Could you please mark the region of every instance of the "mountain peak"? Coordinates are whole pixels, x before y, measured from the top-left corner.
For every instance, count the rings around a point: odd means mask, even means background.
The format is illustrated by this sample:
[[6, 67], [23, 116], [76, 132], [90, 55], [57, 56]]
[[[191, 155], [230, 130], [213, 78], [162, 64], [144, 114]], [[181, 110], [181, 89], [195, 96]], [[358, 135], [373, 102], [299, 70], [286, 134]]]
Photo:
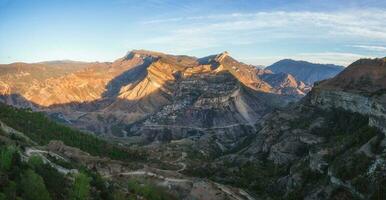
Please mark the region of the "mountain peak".
[[217, 55], [215, 59], [217, 62], [221, 62], [225, 57], [229, 56], [229, 53], [226, 51], [223, 52]]
[[141, 49], [137, 50], [135, 49], [133, 50], [128, 52], [126, 56], [125, 57], [126, 59], [130, 59], [134, 57], [159, 57], [165, 55], [164, 53], [160, 52], [147, 50]]

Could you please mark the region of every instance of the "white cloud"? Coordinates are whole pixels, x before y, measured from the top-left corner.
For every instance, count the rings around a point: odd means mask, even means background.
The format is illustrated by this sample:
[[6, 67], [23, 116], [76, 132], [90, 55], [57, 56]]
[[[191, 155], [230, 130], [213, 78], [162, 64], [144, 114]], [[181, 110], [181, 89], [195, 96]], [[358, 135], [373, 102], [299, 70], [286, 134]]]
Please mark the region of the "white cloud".
[[[284, 48], [290, 44], [295, 46], [298, 50], [290, 54], [289, 52], [286, 57], [258, 57], [243, 60], [253, 64], [264, 64], [266, 65], [283, 58], [290, 58], [306, 60], [313, 62], [324, 63], [331, 63], [347, 65], [356, 60], [363, 57], [369, 57], [366, 55], [356, 54], [340, 49], [348, 46], [344, 44], [382, 43], [386, 42], [386, 10], [363, 10], [351, 10], [332, 12], [316, 12], [300, 11], [292, 12], [282, 11], [247, 13], [239, 13], [216, 15], [182, 17], [166, 19], [159, 19], [141, 22], [140, 25], [145, 26], [151, 26], [155, 30], [159, 30], [156, 36], [144, 42], [148, 46], [155, 45], [165, 47], [165, 51], [180, 53], [189, 53], [189, 51], [220, 47], [226, 50], [235, 45], [254, 45], [264, 51], [264, 45], [268, 45], [272, 44]], [[314, 51], [319, 47], [315, 45], [315, 49], [303, 49], [302, 43], [309, 42], [309, 44], [342, 44], [342, 46], [336, 48], [330, 52], [308, 53], [298, 53], [304, 51]], [[370, 50], [384, 51], [384, 49], [379, 47], [360, 45], [355, 47]], [[275, 52], [270, 52], [271, 55], [275, 55]]]
[[360, 54], [349, 53], [335, 52], [334, 52], [324, 52], [320, 53], [302, 53], [294, 56], [294, 59], [299, 59], [308, 60], [312, 62], [319, 63], [331, 63], [346, 66], [359, 59], [364, 58], [372, 58], [374, 57]]
[[242, 58], [240, 60], [244, 61], [244, 62], [253, 64], [258, 65], [264, 65], [266, 66], [271, 64], [282, 59], [288, 58], [296, 60], [303, 60], [315, 63], [330, 64], [336, 64], [344, 66], [347, 66], [357, 60], [363, 58], [374, 58], [366, 55], [349, 53], [339, 52], [323, 52], [321, 53], [301, 53], [292, 55], [270, 56]]
[[[337, 37], [337, 36], [346, 37], [357, 37], [371, 39], [377, 39], [386, 41], [386, 28], [385, 24], [386, 18], [386, 11], [380, 10], [354, 10], [356, 11], [336, 12], [329, 13], [325, 12], [286, 12], [282, 11], [249, 13], [236, 13], [225, 15], [215, 15], [159, 19], [141, 22], [144, 24], [152, 24], [154, 27], [158, 25], [163, 26], [168, 23], [176, 23], [175, 29], [170, 31], [169, 37], [174, 37], [184, 33], [195, 33], [197, 37], [201, 37], [203, 33], [213, 35], [226, 31], [230, 34], [236, 32], [245, 31], [243, 32], [262, 30], [271, 31], [274, 35], [278, 32], [286, 32], [286, 35], [281, 34], [281, 37], [292, 37], [297, 35], [300, 38], [307, 34], [298, 34], [303, 32], [308, 33], [315, 33], [319, 31], [319, 35], [323, 36], [327, 35]], [[313, 35], [313, 37], [318, 37], [318, 35]]]
[[386, 52], [386, 46], [382, 46], [366, 45], [352, 45], [352, 47], [360, 48], [363, 49], [371, 51], [384, 52]]

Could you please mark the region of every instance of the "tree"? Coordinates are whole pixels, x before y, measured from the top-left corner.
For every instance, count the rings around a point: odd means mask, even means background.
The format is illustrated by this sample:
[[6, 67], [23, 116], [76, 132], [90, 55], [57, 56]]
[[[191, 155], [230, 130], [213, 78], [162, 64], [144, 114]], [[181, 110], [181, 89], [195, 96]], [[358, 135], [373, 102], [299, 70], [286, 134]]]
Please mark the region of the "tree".
[[34, 155], [32, 156], [28, 159], [28, 164], [29, 164], [31, 168], [35, 169], [35, 170], [43, 165], [44, 163], [41, 157], [39, 156]]
[[73, 200], [84, 200], [89, 199], [90, 193], [90, 178], [86, 175], [82, 173], [80, 173], [76, 175], [75, 179], [70, 195], [70, 199]]
[[11, 169], [13, 162], [14, 155], [16, 152], [16, 151], [15, 147], [10, 146], [5, 148], [4, 147], [1, 151], [0, 149], [0, 169], [3, 170], [7, 171]]
[[49, 200], [51, 199], [43, 181], [42, 177], [41, 177], [33, 171], [29, 169], [22, 175], [21, 182], [21, 186], [23, 194], [23, 198], [27, 200]]
[[7, 186], [3, 190], [6, 197], [5, 199], [16, 199], [17, 188], [17, 184], [13, 181], [10, 181]]

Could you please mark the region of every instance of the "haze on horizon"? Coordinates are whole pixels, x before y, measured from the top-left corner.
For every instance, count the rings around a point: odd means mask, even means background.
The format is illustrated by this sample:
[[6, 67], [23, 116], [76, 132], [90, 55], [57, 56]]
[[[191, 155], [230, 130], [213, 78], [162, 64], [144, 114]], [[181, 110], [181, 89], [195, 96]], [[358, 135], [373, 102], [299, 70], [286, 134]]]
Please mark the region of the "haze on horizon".
[[141, 1], [127, 0], [76, 0], [0, 0], [0, 63], [22, 62], [34, 62], [66, 59], [84, 61], [112, 61], [122, 56], [131, 49], [146, 49], [175, 54], [182, 54], [200, 57], [225, 51], [231, 52], [232, 56], [246, 63], [258, 65], [267, 65], [284, 58], [300, 59], [320, 63], [329, 63], [346, 65], [362, 57], [384, 57], [386, 53], [386, 1], [372, 0], [354, 0], [342, 1], [324, 0], [264, 1], [242, 0], [238, 1], [224, 0], [203, 1], [185, 0], [145, 0]]

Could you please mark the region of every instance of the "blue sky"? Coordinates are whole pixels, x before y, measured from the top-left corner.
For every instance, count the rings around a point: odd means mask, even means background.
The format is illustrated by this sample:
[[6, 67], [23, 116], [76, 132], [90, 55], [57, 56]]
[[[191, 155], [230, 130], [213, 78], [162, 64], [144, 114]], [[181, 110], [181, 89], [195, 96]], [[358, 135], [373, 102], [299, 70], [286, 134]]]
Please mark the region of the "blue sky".
[[348, 64], [361, 57], [386, 57], [386, 0], [263, 0], [209, 0], [205, 1], [193, 0], [29, 0], [0, 0], [0, 63], [8, 63], [20, 61], [29, 62], [66, 59], [86, 61], [112, 61], [122, 56], [131, 49], [145, 49], [177, 54], [185, 54], [199, 57], [224, 51], [229, 51], [233, 57], [250, 64], [268, 65], [280, 59], [287, 58], [299, 59], [322, 63]]

